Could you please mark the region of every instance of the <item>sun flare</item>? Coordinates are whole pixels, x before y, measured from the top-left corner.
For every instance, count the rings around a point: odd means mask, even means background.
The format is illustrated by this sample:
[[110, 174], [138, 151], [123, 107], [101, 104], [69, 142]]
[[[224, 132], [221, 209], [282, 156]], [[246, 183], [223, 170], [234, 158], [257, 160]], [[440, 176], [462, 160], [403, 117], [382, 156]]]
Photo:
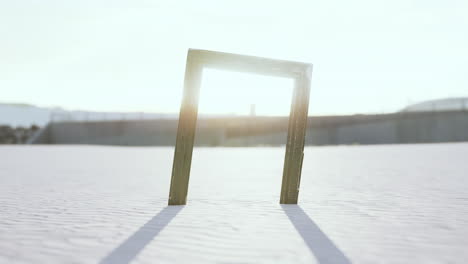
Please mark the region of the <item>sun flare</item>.
[[292, 79], [251, 74], [211, 69], [205, 69], [203, 72], [203, 78], [200, 92], [199, 109], [199, 114], [222, 115], [247, 115], [251, 114], [251, 107], [254, 105], [256, 115], [265, 116], [288, 116], [290, 112], [293, 83]]

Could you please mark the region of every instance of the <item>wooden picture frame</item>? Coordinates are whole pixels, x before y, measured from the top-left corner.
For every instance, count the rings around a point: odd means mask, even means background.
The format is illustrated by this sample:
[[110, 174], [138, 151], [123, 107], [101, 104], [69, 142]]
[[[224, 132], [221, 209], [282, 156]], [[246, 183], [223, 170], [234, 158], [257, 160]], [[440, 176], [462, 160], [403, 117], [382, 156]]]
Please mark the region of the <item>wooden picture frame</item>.
[[198, 111], [198, 100], [203, 68], [213, 68], [238, 72], [252, 73], [270, 76], [286, 77], [294, 79], [294, 89], [289, 120], [287, 140], [280, 200], [280, 204], [297, 204], [303, 159], [303, 154], [307, 124], [310, 86], [313, 65], [305, 63], [279, 60], [211, 51], [189, 49], [187, 57], [183, 96], [179, 119], [168, 205], [182, 205], [186, 204], [193, 149]]

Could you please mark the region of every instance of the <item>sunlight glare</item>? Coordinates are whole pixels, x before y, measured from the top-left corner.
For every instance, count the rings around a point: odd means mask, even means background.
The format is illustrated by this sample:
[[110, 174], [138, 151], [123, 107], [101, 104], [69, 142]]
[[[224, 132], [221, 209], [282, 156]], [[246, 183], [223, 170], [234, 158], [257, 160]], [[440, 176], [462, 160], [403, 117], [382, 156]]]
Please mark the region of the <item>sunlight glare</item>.
[[199, 113], [213, 115], [249, 115], [251, 110], [251, 105], [255, 105], [255, 111], [257, 116], [289, 116], [292, 97], [293, 80], [288, 78], [275, 77], [211, 69], [204, 69], [199, 102]]

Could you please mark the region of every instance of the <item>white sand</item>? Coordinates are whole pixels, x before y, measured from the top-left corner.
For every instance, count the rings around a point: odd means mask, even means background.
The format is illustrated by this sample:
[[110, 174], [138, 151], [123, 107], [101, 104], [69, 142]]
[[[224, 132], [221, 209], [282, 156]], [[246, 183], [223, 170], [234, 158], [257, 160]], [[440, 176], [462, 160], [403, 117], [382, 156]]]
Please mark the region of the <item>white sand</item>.
[[284, 148], [203, 148], [195, 150], [189, 192], [189, 204], [183, 207], [166, 207], [174, 148], [140, 148], [73, 146], [0, 146], [0, 263], [272, 263], [468, 263], [468, 144], [434, 144], [426, 145], [320, 147], [306, 148], [299, 205], [280, 206], [278, 202], [281, 182]]

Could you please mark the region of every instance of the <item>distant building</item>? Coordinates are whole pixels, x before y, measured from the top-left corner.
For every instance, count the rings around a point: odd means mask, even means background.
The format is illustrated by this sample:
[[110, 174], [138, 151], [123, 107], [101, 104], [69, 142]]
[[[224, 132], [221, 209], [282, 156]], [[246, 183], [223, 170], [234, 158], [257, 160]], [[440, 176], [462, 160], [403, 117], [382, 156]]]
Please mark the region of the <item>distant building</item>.
[[[305, 145], [339, 145], [362, 144], [393, 144], [416, 143], [455, 142], [468, 142], [468, 98], [451, 98], [424, 102], [408, 106], [400, 112], [385, 114], [352, 115], [336, 116], [316, 116], [308, 118], [307, 131], [305, 141]], [[36, 144], [92, 144], [115, 145], [150, 146], [175, 146], [178, 123], [177, 119], [168, 119], [156, 118], [152, 120], [79, 121], [61, 121], [50, 123], [29, 142]], [[288, 128], [288, 117], [254, 116], [254, 105], [251, 105], [251, 116], [198, 117], [195, 145], [200, 146], [249, 146], [282, 145], [286, 144]]]

